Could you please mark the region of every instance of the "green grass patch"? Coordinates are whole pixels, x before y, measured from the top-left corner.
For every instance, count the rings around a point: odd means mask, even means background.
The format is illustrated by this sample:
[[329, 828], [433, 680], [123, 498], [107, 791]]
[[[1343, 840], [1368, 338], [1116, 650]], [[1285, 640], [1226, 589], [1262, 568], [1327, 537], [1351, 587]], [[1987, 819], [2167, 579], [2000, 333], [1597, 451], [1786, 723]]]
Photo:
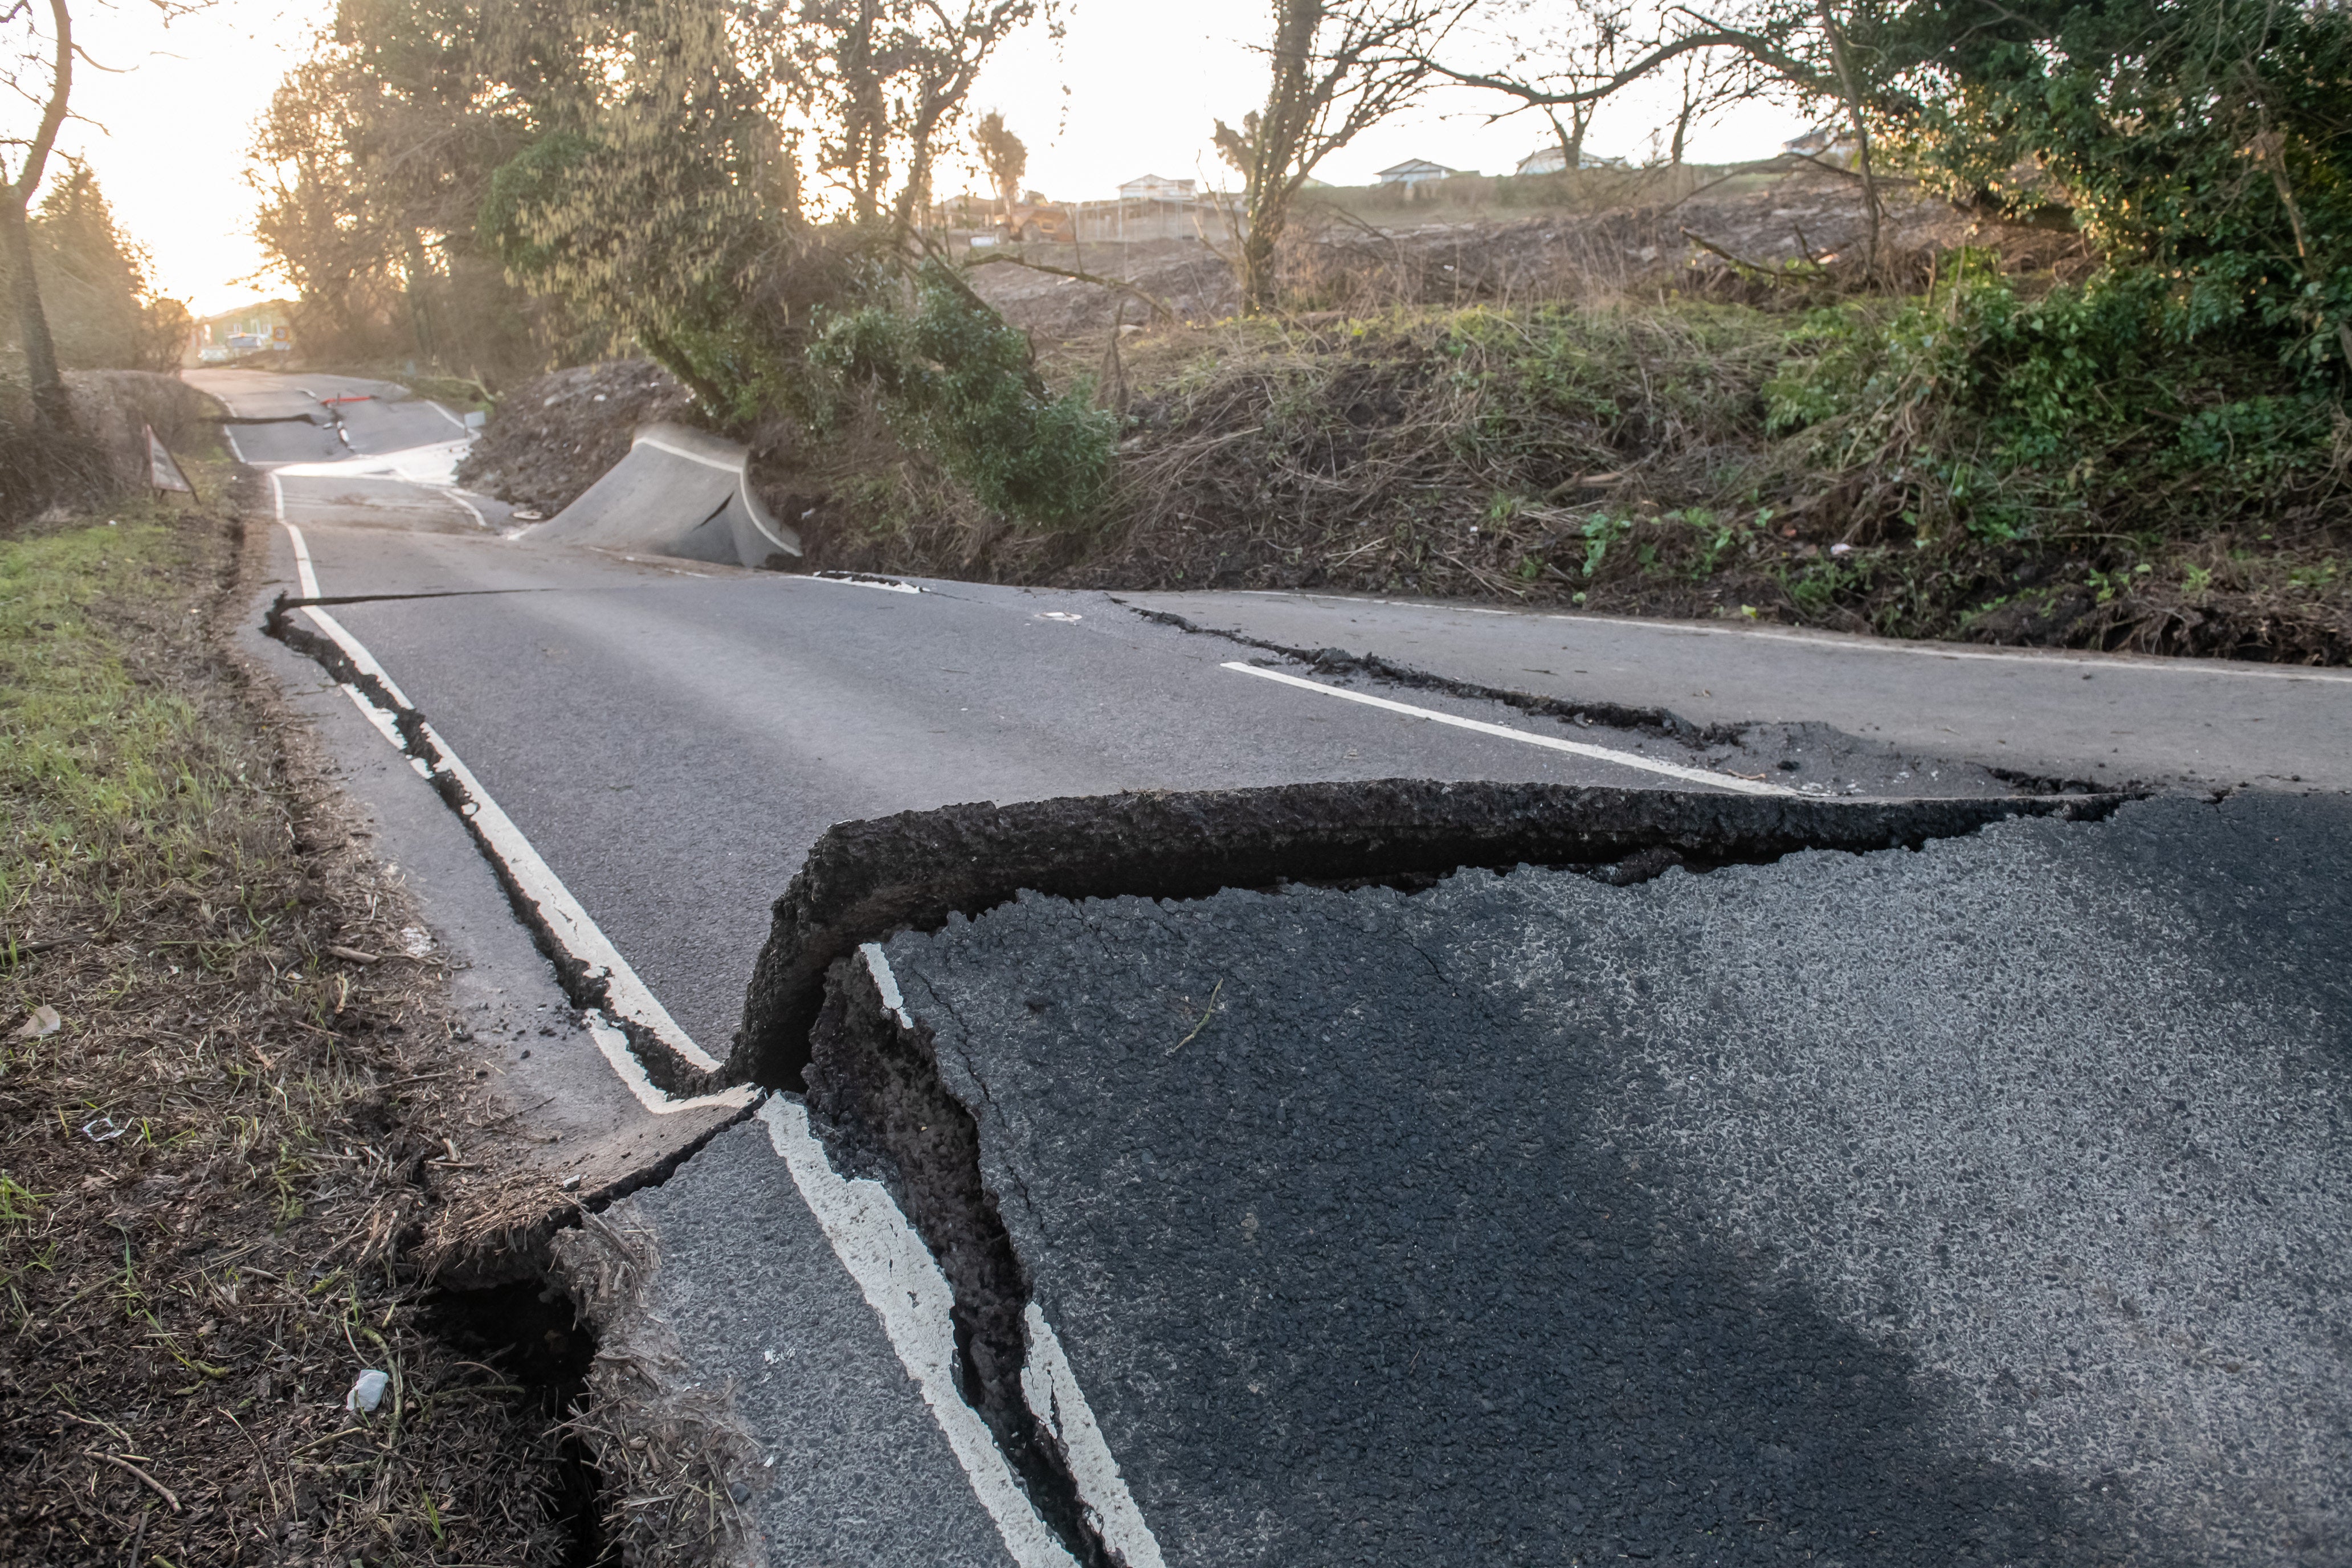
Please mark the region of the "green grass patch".
[[34, 537], [0, 542], [0, 792], [8, 826], [0, 839], [0, 921], [14, 930], [14, 916], [46, 885], [72, 884], [113, 910], [136, 889], [206, 878], [225, 855], [217, 826], [225, 805], [244, 787], [239, 753], [225, 745], [184, 691], [163, 683], [96, 620], [101, 605], [133, 610], [142, 617], [200, 615], [205, 601], [186, 581], [205, 543], [170, 503], [141, 499], [123, 503], [101, 518]]

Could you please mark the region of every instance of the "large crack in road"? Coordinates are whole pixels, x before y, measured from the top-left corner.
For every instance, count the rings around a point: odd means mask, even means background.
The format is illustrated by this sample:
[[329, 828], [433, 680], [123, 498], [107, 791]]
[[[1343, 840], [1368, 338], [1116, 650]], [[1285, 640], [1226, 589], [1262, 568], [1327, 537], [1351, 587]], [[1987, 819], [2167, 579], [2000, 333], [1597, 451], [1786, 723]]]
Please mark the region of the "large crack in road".
[[[2342, 1116], [2352, 996], [2314, 965], [2344, 931], [2341, 852], [2340, 812], [2247, 797], [2146, 802], [2130, 819], [2068, 824], [2063, 811], [1905, 854], [1816, 855], [1616, 889], [1545, 870], [1449, 879], [1424, 897], [1383, 889], [1231, 891], [1186, 903], [1029, 897], [833, 964], [807, 1077], [809, 1110], [838, 1164], [888, 1185], [950, 1277], [973, 1402], [1025, 1443], [1018, 1376], [1034, 1308], [1058, 1322], [1147, 1516], [1195, 1563], [1355, 1562], [1356, 1528], [1419, 1562], [1781, 1560], [1790, 1551], [1890, 1561], [2322, 1563], [2345, 1518], [2340, 1352]], [[1804, 934], [1794, 954], [1759, 918], [1768, 905]], [[2210, 1445], [2248, 1456], [2225, 1477], [2202, 1471]], [[2216, 878], [2221, 848], [2256, 858]]]
[[[1365, 1490], [1345, 1473], [1305, 1474], [1289, 1455], [1257, 1449], [1257, 1473], [1220, 1472], [1228, 1451], [1213, 1419], [1259, 1408], [1282, 1431], [1329, 1395], [1294, 1358], [1285, 1398], [1227, 1374], [1235, 1345], [1249, 1351], [1249, 1324], [1197, 1293], [1204, 1279], [1267, 1286], [1229, 1240], [1136, 1210], [1106, 1229], [1102, 1216], [1120, 1208], [1140, 1184], [1204, 1199], [1249, 1163], [1280, 1171], [1303, 1124], [1292, 1107], [1303, 1093], [1331, 1126], [1378, 1123], [1388, 1144], [1346, 1140], [1311, 1214], [1292, 1214], [1286, 1246], [1327, 1272], [1292, 1277], [1274, 1292], [1307, 1317], [1335, 1310], [1360, 1316], [1361, 1347], [1396, 1351], [1412, 1372], [1444, 1336], [1383, 1316], [1394, 1304], [1332, 1269], [1370, 1278], [1420, 1237], [1461, 1251], [1481, 1235], [1532, 1256], [1560, 1238], [1535, 1219], [1471, 1225], [1432, 1209], [1392, 1236], [1396, 1190], [1451, 1182], [1486, 1203], [1495, 1155], [1464, 1164], [1447, 1155], [1430, 1128], [1390, 1115], [1383, 1105], [1420, 1103], [1423, 1115], [1454, 1116], [1423, 1092], [1446, 1072], [1517, 1076], [1522, 1100], [1538, 1101], [1556, 1089], [1528, 1068], [1527, 1019], [1492, 994], [1496, 976], [1482, 967], [1514, 936], [1487, 907], [1492, 899], [1580, 910], [1608, 939], [1631, 912], [1707, 906], [1765, 888], [1795, 897], [1794, 920], [1817, 933], [1841, 916], [1862, 924], [1812, 1002], [1839, 1031], [1890, 1004], [1854, 1001], [1910, 962], [1875, 900], [1911, 886], [1926, 867], [2012, 855], [2021, 835], [2070, 842], [2146, 844], [2132, 817], [2124, 832], [2118, 814], [2131, 808], [2224, 813], [2247, 804], [2136, 805], [2130, 794], [1969, 764], [1953, 768], [1958, 799], [1835, 801], [1822, 793], [1853, 786], [1841, 770], [1859, 757], [1881, 786], [1910, 779], [1912, 760], [1873, 743], [1801, 725], [1694, 724], [1665, 709], [1546, 698], [1432, 674], [1372, 654], [1289, 647], [1138, 609], [1145, 620], [1197, 636], [1225, 638], [1349, 686], [1405, 689], [1689, 752], [1699, 767], [1793, 773], [1784, 789], [1737, 795], [1411, 779], [985, 803], [842, 823], [821, 835], [775, 908], [725, 1063], [689, 1061], [662, 1031], [616, 1005], [612, 975], [581, 960], [477, 822], [480, 802], [419, 710], [332, 638], [304, 630], [292, 613], [329, 605], [478, 596], [470, 591], [279, 598], [268, 635], [315, 660], [359, 700], [467, 829], [568, 996], [588, 1016], [606, 1016], [652, 1089], [674, 1098], [756, 1083], [773, 1095], [760, 1110], [766, 1134], [722, 1122], [584, 1206], [682, 1239], [665, 1256], [630, 1253], [640, 1286], [618, 1293], [599, 1325], [616, 1346], [649, 1313], [707, 1318], [663, 1357], [684, 1405], [656, 1389], [656, 1423], [691, 1405], [725, 1463], [713, 1473], [738, 1505], [772, 1485], [788, 1507], [806, 1478], [788, 1482], [776, 1465], [778, 1434], [738, 1419], [730, 1394], [696, 1392], [721, 1364], [727, 1376], [769, 1376], [751, 1354], [772, 1328], [727, 1320], [741, 1310], [711, 1285], [727, 1226], [744, 1216], [713, 1196], [757, 1137], [793, 1167], [799, 1199], [817, 1213], [828, 1241], [885, 1318], [890, 1290], [872, 1256], [855, 1261], [839, 1200], [879, 1184], [882, 1223], [910, 1226], [940, 1279], [951, 1331], [952, 1402], [976, 1415], [1041, 1536], [1008, 1524], [1003, 1499], [982, 1498], [1019, 1562], [1148, 1567], [1160, 1558], [1154, 1530], [1188, 1563], [1257, 1561], [1268, 1550], [1292, 1562], [1349, 1561], [1350, 1528], [1339, 1516], [1316, 1519], [1329, 1498], [1349, 1494], [1360, 1521], [1385, 1517], [1393, 1529], [1380, 1540], [1432, 1563], [1489, 1533], [1508, 1547], [1478, 1561], [1509, 1561], [1525, 1554], [1511, 1544], [1528, 1508], [1571, 1553], [1689, 1556], [1649, 1516], [1659, 1510], [1647, 1479], [1675, 1445], [1649, 1452], [1638, 1484], [1625, 1490], [1628, 1446], [1650, 1443], [1671, 1378], [1581, 1370], [1609, 1399], [1580, 1393], [1580, 1429], [1608, 1436], [1616, 1480], [1588, 1456], [1562, 1463], [1586, 1495], [1575, 1497], [1541, 1478], [1464, 1515], [1444, 1489], [1421, 1495], [1428, 1518], [1396, 1516], [1394, 1503], [1423, 1484], [1417, 1445], [1444, 1453], [1449, 1432], [1508, 1424], [1523, 1400], [1494, 1379], [1524, 1383], [1551, 1352], [1505, 1331], [1507, 1354], [1454, 1342], [1454, 1353], [1485, 1357], [1476, 1408], [1437, 1410], [1436, 1436], [1397, 1426], [1380, 1456], [1358, 1455], [1377, 1483]], [[1900, 1268], [1882, 1281], [1881, 1300], [1840, 1297], [1801, 1236], [1779, 1234], [1760, 1251], [1742, 1251], [1778, 1213], [1768, 1204], [1732, 1222], [1738, 1243], [1689, 1277], [1762, 1324], [1723, 1384], [1734, 1406], [1725, 1424], [1753, 1426], [1786, 1392], [1772, 1383], [1780, 1368], [1833, 1362], [1864, 1370], [1850, 1399], [1799, 1394], [1791, 1409], [1815, 1426], [1848, 1418], [1874, 1436], [1767, 1442], [1754, 1433], [1699, 1467], [1701, 1479], [1783, 1526], [1810, 1507], [1816, 1515], [1866, 1518], [1874, 1508], [1898, 1524], [1890, 1544], [1959, 1561], [1961, 1550], [2007, 1551], [2016, 1562], [2080, 1560], [2103, 1530], [2123, 1531], [2130, 1561], [2167, 1561], [2185, 1527], [2141, 1497], [2099, 1501], [1985, 1453], [2008, 1452], [1979, 1430], [1976, 1448], [1948, 1447], [1965, 1422], [1940, 1394], [1891, 1392], [1923, 1349], [1904, 1338], [1917, 1305], [1907, 1299]], [[1626, 1053], [1627, 1069], [1553, 1125], [1525, 1121], [1520, 1105], [1487, 1097], [1504, 1151], [1540, 1149], [1564, 1175], [1586, 1184], [1550, 1199], [1583, 1227], [1577, 1257], [1633, 1262], [1674, 1274], [1676, 1246], [1659, 1239], [1713, 1214], [1730, 1178], [1682, 1145], [1657, 1145], [1647, 1128], [1671, 1121], [1663, 1086], [1677, 1073], [1766, 1100], [1805, 1075], [1782, 1074], [1738, 1008], [1711, 1025], [1736, 1046], [1691, 1051], [1672, 1026], [1659, 1045], [1633, 1049], [1638, 1029], [1580, 1037], [1580, 1050]], [[2256, 992], [2296, 983], [2222, 928], [2252, 905], [2248, 892], [2215, 871], [2217, 852], [2196, 832], [2177, 833], [2168, 852], [2195, 868], [2163, 884], [2200, 931], [2224, 933], [2207, 953], [2136, 910], [2106, 911], [2169, 963], [2224, 970], [2221, 953]], [[2231, 1490], [2191, 1555], [2222, 1542], [2245, 1561], [2306, 1562], [2311, 1521], [2342, 1510], [2305, 1461], [2326, 1447], [2293, 1418], [2272, 1434], [2305, 1447], [2268, 1502]], [[1347, 1057], [1312, 1037], [1338, 1016], [1349, 985], [1402, 986], [1440, 1011], [1387, 1039], [1417, 1049], [1448, 1040], [1448, 1061], [1423, 1052], [1418, 1080], [1377, 1055]], [[1996, 965], [2040, 964], [2043, 978], [2073, 966], [2096, 973], [2116, 945], [2089, 941], [2077, 953], [2052, 939], [2050, 886], [2015, 879], [1994, 901], [2010, 913], [1989, 921], [1976, 910]], [[1588, 1286], [1576, 1299], [1629, 1363], [1693, 1343], [1675, 1286], [1660, 1295], [1636, 1273], [1624, 1300]], [[1643, 928], [1641, 963], [1668, 962], [1696, 992], [1754, 991], [1771, 963], [1693, 954], [1672, 922]], [[1781, 1127], [1751, 1126], [1734, 1141], [1738, 1152], [1810, 1148], [1839, 1114], [1814, 1127], [1819, 1108], [1791, 1100]], [[2228, 1334], [2246, 1332], [2242, 1315], [2223, 1326], [2197, 1315], [2206, 1304], [2164, 1302], [2169, 1332], [2210, 1342], [2199, 1353], [2221, 1357]], [[1998, 1035], [2015, 1022], [1961, 986], [1908, 994]], [[1614, 1018], [1625, 997], [1593, 989], [1574, 972], [1546, 971], [1571, 1014]], [[1947, 1091], [1950, 1060], [1912, 1061], [1899, 1048], [1882, 1077], [1932, 1100]], [[1831, 1549], [1868, 1556], [1869, 1542], [1841, 1545], [1811, 1523], [1749, 1544], [1818, 1555]], [[1244, 980], [1247, 962], [1278, 963], [1286, 942], [1327, 942], [1316, 962], [1292, 963], [1283, 985]], [[2051, 1277], [2105, 1290], [2137, 1313], [2164, 1294], [2091, 1279], [2076, 1258]], [[2251, 1017], [2196, 990], [2180, 1021], [2150, 1010], [2151, 1028]], [[1874, 1441], [1899, 1462], [1842, 1491], [1807, 1468], [1865, 1466]], [[1157, 943], [1221, 944], [1225, 973], [1160, 957]], [[2273, 1363], [2302, 1368], [2314, 1410], [2336, 1398], [2325, 1369], [2273, 1346]], [[1369, 1376], [1393, 1369], [1325, 1336], [1314, 1353]], [[2270, 889], [2324, 926], [2339, 916], [2312, 900], [2309, 877]], [[1639, 965], [1617, 962], [1620, 983], [1654, 1009], [1658, 996]], [[1396, 1425], [1396, 1412], [1377, 1398], [1336, 1426]], [[2341, 1299], [2278, 1300], [2281, 1311], [2340, 1315]], [[1203, 1500], [1255, 1498], [1256, 1521], [1203, 1509]], [[1902, 1512], [1902, 1485], [1932, 1494], [1927, 1524]], [[2078, 1457], [2062, 1443], [2037, 1449], [2034, 1462], [2061, 1472]], [[2121, 1475], [2141, 1451], [2110, 1431], [2098, 1452], [2116, 1456]], [[2003, 1102], [2019, 1125], [2040, 1128], [2048, 1104]], [[2000, 928], [2000, 918], [2033, 929], [2043, 945], [2026, 952]], [[1087, 1110], [1070, 1117], [1070, 1074], [1092, 1079]], [[1932, 904], [1897, 902], [1922, 929], [1942, 929]], [[1481, 1148], [1495, 1135], [1458, 1118], [1448, 1131]], [[1683, 1449], [1696, 1453], [1713, 1439], [1696, 1426], [1676, 1428]], [[2308, 1228], [2310, 1205], [2302, 1188], [2287, 1194], [2294, 1224]], [[1509, 1253], [1463, 1264], [1508, 1274], [1521, 1260]], [[1086, 1280], [1125, 1277], [1124, 1298], [1091, 1293]], [[1227, 1091], [1254, 1076], [1268, 1101], [1253, 1105]], [[1740, 1128], [1738, 1099], [1714, 1100], [1721, 1126]], [[1321, 921], [1346, 929], [1346, 942], [1297, 934]], [[1769, 1173], [1732, 1173], [1751, 1193], [1770, 1193]], [[1251, 1247], [1274, 1213], [1244, 1206]], [[1150, 1117], [1175, 1118], [1182, 1135], [1137, 1129]], [[1511, 1310], [1534, 1323], [1549, 1310], [1528, 1296]], [[2137, 1137], [2161, 1120], [2121, 1106]], [[1408, 1298], [1432, 1282], [1416, 1276], [1390, 1282]], [[1915, 1172], [1894, 1180], [1894, 1191], [1936, 1184]], [[1853, 1182], [1878, 1181], [1877, 1167], [1849, 1162]], [[2071, 1187], [2051, 1199], [2067, 1224], [2084, 1219], [2066, 1206]], [[1756, 1519], [1718, 1519], [1713, 1529], [1756, 1531]], [[2073, 1071], [2061, 1054], [2033, 1058], [2061, 1076]], [[1954, 1038], [1950, 1020], [1926, 1018], [1928, 1034]], [[1815, 1062], [1806, 1082], [1832, 1083], [1837, 1072]], [[1798, 1273], [1765, 1281], [1757, 1258]], [[900, 1361], [919, 1382], [918, 1357], [896, 1340]], [[1370, 1247], [1364, 1258], [1337, 1261], [1330, 1249]], [[2259, 1048], [2282, 1036], [2274, 1006]], [[1146, 1237], [1151, 1269], [1125, 1248]], [[1937, 1126], [1919, 1130], [1922, 1146], [1943, 1147]], [[1234, 1033], [1245, 1015], [1261, 1033], [1245, 1041]], [[548, 1247], [545, 1226], [526, 1243], [537, 1257]], [[1480, 948], [1445, 921], [1486, 932]], [[2291, 1114], [2273, 1117], [2301, 1138], [2305, 1129]], [[1615, 1510], [1591, 1508], [1591, 1493], [1615, 1498]], [[1950, 1429], [1929, 1443], [1920, 1433], [1943, 1421]], [[2318, 1062], [2331, 1047], [2324, 1038], [2305, 1051]], [[2074, 1157], [2051, 1144], [2052, 1170]], [[985, 1480], [963, 1455], [972, 1491]], [[1162, 1397], [1185, 1382], [1198, 1397]]]

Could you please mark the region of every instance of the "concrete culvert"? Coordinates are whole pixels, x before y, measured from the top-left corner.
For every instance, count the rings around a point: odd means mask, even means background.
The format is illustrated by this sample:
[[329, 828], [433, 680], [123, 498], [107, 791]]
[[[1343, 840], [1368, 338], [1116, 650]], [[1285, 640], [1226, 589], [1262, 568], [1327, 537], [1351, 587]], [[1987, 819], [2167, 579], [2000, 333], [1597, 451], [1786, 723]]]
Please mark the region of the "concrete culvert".
[[628, 455], [555, 517], [528, 531], [530, 538], [756, 568], [796, 561], [803, 552], [797, 531], [772, 517], [744, 482], [745, 447], [683, 426], [659, 423], [637, 430]]

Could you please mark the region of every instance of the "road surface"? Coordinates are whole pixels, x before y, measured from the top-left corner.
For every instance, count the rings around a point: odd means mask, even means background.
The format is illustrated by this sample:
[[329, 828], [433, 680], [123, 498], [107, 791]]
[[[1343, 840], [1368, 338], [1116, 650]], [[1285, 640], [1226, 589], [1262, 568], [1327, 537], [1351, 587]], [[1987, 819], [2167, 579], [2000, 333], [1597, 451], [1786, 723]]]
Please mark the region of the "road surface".
[[[964, 584], [850, 583], [534, 543], [495, 504], [447, 483], [454, 416], [365, 383], [204, 372], [194, 377], [247, 417], [304, 412], [341, 395], [340, 431], [301, 423], [235, 426], [240, 456], [268, 469], [278, 589], [314, 600], [383, 672], [688, 1046], [723, 1058], [773, 901], [827, 826], [961, 802], [1390, 778], [1484, 779], [1861, 798], [2008, 793], [2022, 780], [2352, 789], [2352, 681], [2340, 673], [1973, 650], [1295, 596], [1060, 594]], [[1067, 1360], [1102, 1413], [1063, 1426], [1087, 1514], [1074, 1528], [1000, 1431], [974, 1423], [929, 1258], [875, 1186], [835, 1169], [794, 1095], [782, 1094], [609, 1216], [643, 1231], [665, 1262], [658, 1295], [688, 1362], [728, 1378], [759, 1467], [758, 1525], [780, 1562], [1055, 1562], [1096, 1547], [1130, 1563], [1288, 1560], [1307, 1541], [1352, 1542], [1335, 1561], [1423, 1552], [1412, 1518], [1457, 1542], [1481, 1518], [1522, 1542], [1524, 1517], [1412, 1506], [1429, 1473], [1406, 1405], [1366, 1403], [1344, 1490], [1295, 1470], [1239, 1484], [1150, 1390], [1189, 1375], [1185, 1345], [1125, 1331], [1044, 1271], [1040, 1302], [1078, 1314]], [[304, 698], [446, 944], [474, 964], [460, 990], [517, 1089], [544, 1100], [590, 1187], [733, 1121], [741, 1100], [679, 1112], [614, 1079], [617, 1046], [555, 988], [457, 818], [370, 719], [303, 657], [257, 637], [253, 646]], [[2342, 1561], [2308, 1521], [2340, 1519], [2341, 1490], [2242, 1457], [2245, 1485], [2196, 1517], [2266, 1561]], [[1345, 1321], [1381, 1220], [1354, 1199], [1391, 1179], [1370, 1142], [1352, 1139], [1319, 1176], [1328, 1257], [1288, 1287], [1299, 1312]], [[1785, 903], [1822, 973], [1880, 973], [1904, 961], [1880, 889], [1771, 886], [1757, 918]], [[2127, 1518], [2133, 1532], [2078, 1561], [2199, 1561], [2206, 1538], [2155, 1505], [2099, 1514], [2066, 1471], [2058, 1513], [1981, 1545], [2028, 1561], [2084, 1547], [2084, 1519]], [[1155, 1275], [1115, 1225], [1073, 1260], [1027, 1236], [1036, 1266], [1161, 1289], [1181, 1315], [1195, 1278]], [[2313, 1005], [2279, 1051], [2301, 1050], [2309, 1102], [2341, 1111], [2342, 1014]], [[1528, 1423], [1609, 1418], [1591, 1394], [1517, 1403], [1475, 1451], [1544, 1451]], [[1454, 1349], [1503, 1378], [1548, 1317], [1505, 1304]], [[1824, 1332], [1870, 1339], [1873, 1377], [1899, 1380], [1867, 1300], [1811, 1302]], [[1494, 1195], [1459, 1171], [1446, 1213], [1507, 1255], [1524, 1208], [1464, 1220]], [[1334, 1059], [1324, 1092], [1384, 1106], [1374, 1140], [1414, 1137], [1385, 1086]], [[1329, 1384], [1294, 1367], [1269, 1432], [1328, 1422]], [[1869, 1542], [1826, 1542], [1806, 1524], [1769, 1540], [1780, 1561], [1867, 1558]], [[1275, 649], [1372, 654], [1445, 679], [1408, 684]], [[2043, 1491], [1979, 1490], [1944, 1522], [1965, 1535]], [[2064, 965], [2051, 973], [2147, 1009], [2119, 962]], [[2333, 1274], [2310, 1275], [2294, 1310], [2340, 1323], [2343, 1300]], [[1079, 1429], [1130, 1455], [1131, 1490], [1108, 1456], [1087, 1481]], [[2030, 879], [1980, 908], [1987, 921], [2042, 907]], [[2074, 913], [2095, 925], [2129, 914], [2122, 883]], [[2320, 1382], [2308, 1418], [2341, 1430], [2340, 1383]], [[1170, 1502], [1169, 1487], [1232, 1493], [1222, 1513]], [[1926, 1100], [1883, 1082], [1879, 1112], [1932, 1115]], [[2297, 1147], [2340, 1174], [2336, 1148], [2315, 1132]], [[2231, 853], [2187, 837], [2232, 889]], [[1781, 1112], [1801, 1121], [1830, 1108], [1799, 1091]], [[1399, 1342], [1374, 1313], [1361, 1351]], [[1292, 1002], [1321, 1008], [1311, 963]], [[2281, 1215], [2263, 1237], [2305, 1246]], [[1463, 1030], [1459, 1049], [1505, 1049]], [[1818, 1394], [1801, 1419], [1835, 1419]]]

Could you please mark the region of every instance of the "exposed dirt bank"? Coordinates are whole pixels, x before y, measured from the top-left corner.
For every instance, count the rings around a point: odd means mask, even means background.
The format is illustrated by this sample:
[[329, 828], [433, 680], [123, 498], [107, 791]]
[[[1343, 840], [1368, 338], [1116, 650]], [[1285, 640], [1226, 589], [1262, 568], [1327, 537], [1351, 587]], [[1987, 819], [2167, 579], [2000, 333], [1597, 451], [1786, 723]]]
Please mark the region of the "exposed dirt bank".
[[[2140, 486], [2126, 512], [2087, 508], [2045, 536], [1930, 531], [1916, 520], [1935, 483], [1916, 460], [1822, 468], [1769, 426], [1765, 389], [1794, 359], [1817, 352], [1808, 310], [1852, 296], [1864, 219], [1852, 181], [1811, 172], [1755, 190], [1587, 216], [1550, 213], [1381, 231], [1330, 219], [1290, 259], [1297, 312], [1281, 321], [1233, 320], [1229, 273], [1205, 242], [1031, 248], [1033, 259], [1129, 278], [1176, 312], [1172, 321], [1108, 289], [1008, 264], [978, 268], [973, 286], [1032, 336], [1050, 384], [1089, 382], [1127, 416], [1112, 501], [1088, 527], [1039, 533], [985, 512], [875, 418], [854, 418], [815, 441], [780, 422], [755, 434], [752, 474], [765, 501], [803, 532], [807, 568], [887, 571], [1060, 586], [1305, 588], [1572, 605], [1620, 614], [1759, 619], [1892, 636], [2342, 664], [2352, 647], [2352, 433], [2332, 470], [2261, 496]], [[508, 396], [468, 473], [470, 483], [541, 510], [574, 495], [623, 452], [635, 424], [684, 411], [686, 395], [652, 366], [625, 362], [558, 373]], [[2090, 264], [2075, 234], [1990, 226], [1948, 205], [1898, 193], [1881, 240], [1882, 271], [1922, 288], [1962, 245], [1991, 251], [2031, 290]]]

